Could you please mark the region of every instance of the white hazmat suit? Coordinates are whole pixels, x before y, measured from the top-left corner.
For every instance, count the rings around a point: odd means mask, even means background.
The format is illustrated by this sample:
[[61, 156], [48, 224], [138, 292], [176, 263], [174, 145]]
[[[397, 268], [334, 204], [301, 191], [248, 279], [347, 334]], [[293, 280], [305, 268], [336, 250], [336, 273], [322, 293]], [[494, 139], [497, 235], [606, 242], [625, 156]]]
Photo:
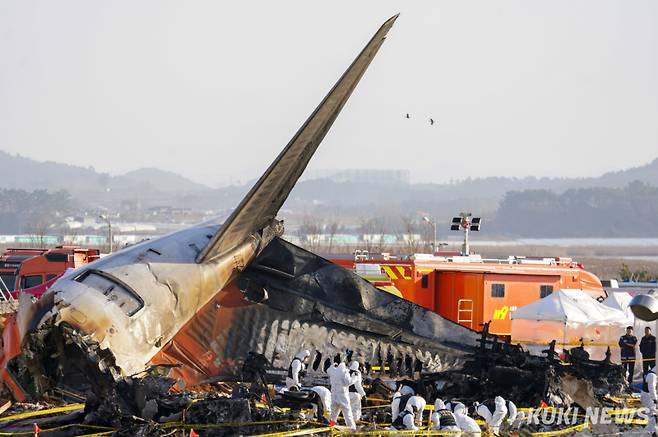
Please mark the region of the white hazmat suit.
[[415, 420], [417, 425], [421, 427], [423, 419], [422, 417], [426, 405], [426, 401], [420, 396], [414, 394], [407, 402], [405, 408], [406, 410], [415, 413]]
[[641, 392], [640, 397], [641, 406], [647, 410], [648, 422], [643, 431], [647, 435], [652, 435], [657, 431], [656, 420], [656, 406], [655, 402], [651, 399], [650, 394], [646, 392]]
[[318, 394], [322, 402], [324, 411], [318, 413], [318, 417], [323, 415], [326, 417], [330, 417], [331, 413], [331, 394], [330, 390], [323, 386], [315, 386], [310, 389]]
[[468, 416], [464, 404], [459, 403], [454, 406], [454, 413], [457, 425], [462, 431], [462, 436], [477, 437], [481, 436], [481, 430], [480, 428], [474, 419]]
[[310, 355], [310, 350], [305, 350], [300, 352], [299, 352], [291, 362], [289, 366], [288, 373], [286, 379], [286, 385], [287, 391], [294, 387], [298, 390], [301, 389], [300, 374], [302, 372], [305, 370], [305, 362]]
[[349, 397], [349, 386], [353, 384], [356, 379], [351, 377], [347, 368], [343, 362], [339, 364], [331, 366], [327, 371], [330, 380], [331, 390], [331, 412], [330, 421], [335, 423], [341, 412], [345, 421], [346, 426], [352, 430], [356, 430], [356, 425], [352, 413]]
[[647, 390], [651, 398], [654, 402], [658, 402], [658, 398], [657, 387], [658, 378], [655, 372], [655, 367], [646, 375], [645, 379], [647, 386]]
[[641, 392], [641, 405], [648, 410], [648, 423], [644, 430], [647, 434], [651, 435], [657, 431], [657, 423], [656, 417], [657, 411], [656, 409], [658, 401], [657, 385], [658, 379], [656, 373], [655, 374], [656, 369], [655, 367], [646, 375], [645, 379], [647, 386], [647, 392]]
[[398, 416], [396, 420], [394, 420], [392, 424], [391, 429], [396, 430], [406, 430], [417, 431], [419, 428], [415, 425], [414, 420], [414, 414], [407, 410], [403, 410]]
[[401, 385], [395, 393], [394, 393], [391, 405], [391, 410], [392, 418], [396, 418], [400, 412], [400, 401], [402, 397], [407, 396], [407, 397], [415, 395], [414, 389], [406, 385]]
[[360, 364], [356, 361], [352, 361], [349, 366], [350, 376], [355, 379], [354, 383], [349, 388], [350, 403], [354, 420], [359, 421], [361, 417], [361, 400], [366, 394], [362, 385], [362, 375], [359, 369]]
[[430, 419], [431, 423], [431, 430], [437, 431], [458, 432], [462, 430], [457, 425], [456, 419], [453, 412], [446, 408], [446, 406], [442, 399], [436, 399], [434, 406], [434, 411], [432, 414]]
[[481, 404], [476, 406], [476, 412], [483, 418], [494, 435], [499, 435], [501, 426], [508, 411], [505, 400], [500, 396], [496, 396], [494, 401], [495, 405], [494, 413], [492, 414], [487, 406]]
[[399, 430], [403, 429], [408, 430], [416, 430], [420, 429], [415, 424], [422, 425], [422, 411], [424, 410], [426, 403], [422, 397], [416, 395], [410, 396], [409, 395], [400, 397], [401, 402], [399, 406], [402, 408], [397, 417], [393, 419], [392, 428]]
[[520, 423], [523, 418], [523, 413], [519, 413], [517, 406], [510, 399], [507, 406], [508, 408], [508, 416], [507, 421], [512, 429], [520, 427]]

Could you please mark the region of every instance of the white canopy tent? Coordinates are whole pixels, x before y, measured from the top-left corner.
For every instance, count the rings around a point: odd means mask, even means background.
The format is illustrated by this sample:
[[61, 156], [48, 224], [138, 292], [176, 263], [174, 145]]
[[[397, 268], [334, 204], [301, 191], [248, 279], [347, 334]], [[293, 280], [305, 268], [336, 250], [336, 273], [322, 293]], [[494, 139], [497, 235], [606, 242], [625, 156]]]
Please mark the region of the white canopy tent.
[[633, 320], [629, 318], [625, 311], [599, 302], [581, 290], [564, 289], [516, 310], [511, 314], [512, 324], [512, 342], [524, 344], [532, 353], [539, 354], [547, 348], [547, 344], [553, 340], [557, 341], [557, 351], [578, 346], [583, 342], [592, 359], [604, 359], [607, 346], [611, 347], [613, 361], [620, 362], [620, 354], [617, 345], [618, 339], [624, 333], [626, 326], [633, 325]]
[[612, 291], [608, 292], [608, 296], [602, 303], [607, 306], [614, 309], [619, 310], [625, 313], [627, 318], [628, 326], [633, 326], [635, 322], [635, 318], [629, 306], [632, 296], [628, 292], [618, 291]]

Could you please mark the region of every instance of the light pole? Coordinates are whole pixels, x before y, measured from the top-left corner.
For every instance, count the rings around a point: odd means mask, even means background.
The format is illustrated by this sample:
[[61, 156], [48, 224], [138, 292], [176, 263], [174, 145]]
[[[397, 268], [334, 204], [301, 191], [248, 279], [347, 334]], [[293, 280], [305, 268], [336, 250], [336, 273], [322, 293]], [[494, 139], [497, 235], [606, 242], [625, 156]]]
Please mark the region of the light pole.
[[107, 223], [108, 229], [108, 231], [109, 253], [112, 253], [113, 249], [113, 240], [112, 225], [110, 220], [109, 215], [101, 214], [103, 215], [99, 215], [99, 218], [103, 220]]
[[461, 252], [463, 256], [467, 256], [470, 254], [469, 235], [469, 231], [479, 231], [481, 224], [481, 217], [472, 217], [472, 213], [466, 213], [462, 212], [458, 217], [453, 217], [451, 227], [451, 231], [456, 231], [463, 230], [464, 234], [464, 240]]
[[436, 222], [432, 220], [427, 216], [424, 216], [423, 219], [426, 222], [430, 225], [431, 225], [433, 232], [433, 236], [432, 249], [433, 253], [437, 251], [437, 233]]

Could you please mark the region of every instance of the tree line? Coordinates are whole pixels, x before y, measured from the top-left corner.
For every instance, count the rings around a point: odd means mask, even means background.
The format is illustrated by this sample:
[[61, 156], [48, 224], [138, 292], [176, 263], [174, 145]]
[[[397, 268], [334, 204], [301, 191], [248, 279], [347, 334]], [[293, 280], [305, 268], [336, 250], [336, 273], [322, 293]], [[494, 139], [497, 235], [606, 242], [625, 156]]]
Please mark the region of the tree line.
[[25, 234], [44, 235], [51, 230], [57, 230], [63, 220], [64, 216], [74, 211], [74, 202], [67, 191], [50, 192], [46, 190], [35, 190], [30, 192], [18, 189], [0, 189], [0, 232], [7, 234]]
[[559, 194], [549, 190], [536, 190], [510, 191], [503, 198], [493, 220], [490, 225], [490, 229], [495, 232], [525, 237], [658, 237], [658, 188], [636, 181], [622, 188], [593, 188], [571, 189]]

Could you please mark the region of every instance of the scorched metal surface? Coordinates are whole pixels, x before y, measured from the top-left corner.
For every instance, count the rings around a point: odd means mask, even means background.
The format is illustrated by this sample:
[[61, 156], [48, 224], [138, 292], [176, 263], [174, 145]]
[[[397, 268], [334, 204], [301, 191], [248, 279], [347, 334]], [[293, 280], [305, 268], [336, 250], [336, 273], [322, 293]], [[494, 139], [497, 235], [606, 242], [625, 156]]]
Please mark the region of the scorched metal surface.
[[400, 375], [419, 370], [434, 372], [450, 369], [461, 364], [466, 351], [472, 351], [478, 337], [477, 333], [447, 320], [428, 310], [378, 289], [355, 274], [277, 237], [263, 251], [235, 282], [217, 295], [182, 329], [153, 361], [159, 364], [180, 363], [184, 366], [172, 369], [172, 376], [181, 378], [190, 383], [198, 383], [218, 375], [237, 374], [242, 359], [251, 351], [264, 354], [276, 369], [285, 369], [294, 355], [301, 349], [311, 349], [309, 372], [322, 373], [326, 361], [339, 354], [344, 358], [347, 351], [352, 351], [352, 357], [372, 366], [378, 365]]

